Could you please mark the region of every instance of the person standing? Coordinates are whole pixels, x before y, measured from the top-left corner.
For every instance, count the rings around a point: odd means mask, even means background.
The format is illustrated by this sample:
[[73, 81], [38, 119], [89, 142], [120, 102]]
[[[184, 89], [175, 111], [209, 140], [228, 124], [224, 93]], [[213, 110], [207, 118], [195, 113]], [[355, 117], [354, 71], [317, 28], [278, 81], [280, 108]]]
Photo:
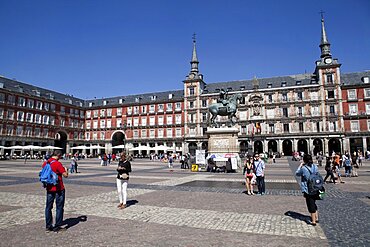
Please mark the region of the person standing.
[[256, 179], [258, 188], [258, 194], [260, 195], [264, 195], [265, 193], [265, 179], [264, 175], [265, 169], [265, 164], [263, 160], [262, 161], [259, 154], [255, 154], [254, 168], [255, 168]]
[[249, 160], [248, 157], [245, 164], [245, 172], [246, 184], [247, 194], [250, 195], [254, 195], [253, 188], [253, 186], [251, 182], [253, 178], [254, 174], [253, 172], [254, 170], [253, 162], [253, 158], [252, 156]]
[[126, 208], [127, 196], [127, 187], [129, 178], [129, 174], [131, 171], [131, 164], [128, 160], [125, 153], [121, 153], [120, 158], [120, 160], [118, 164], [117, 171], [118, 172], [116, 181], [117, 185], [118, 194], [120, 203], [118, 206], [119, 209], [123, 209]]
[[318, 209], [315, 201], [319, 199], [319, 195], [318, 193], [313, 195], [310, 194], [308, 190], [308, 183], [310, 175], [315, 173], [319, 171], [317, 165], [313, 164], [312, 156], [309, 154], [305, 154], [303, 158], [303, 161], [299, 166], [296, 171], [296, 176], [301, 176], [301, 190], [306, 200], [306, 204], [309, 212], [311, 215], [311, 223], [314, 227], [319, 222], [318, 217]]
[[[58, 181], [57, 185], [47, 185], [46, 188], [47, 193], [46, 194], [46, 204], [45, 211], [46, 231], [48, 232], [53, 231], [58, 232], [67, 229], [62, 227], [63, 217], [64, 212], [65, 196], [65, 188], [63, 182], [63, 177], [68, 178], [68, 169], [62, 165], [59, 161], [62, 156], [62, 152], [59, 150], [55, 150], [52, 155], [53, 156], [43, 163], [42, 167], [49, 163], [52, 171], [58, 175]], [[56, 218], [54, 228], [51, 222], [53, 222], [52, 215], [52, 210], [55, 199], [56, 203]]]

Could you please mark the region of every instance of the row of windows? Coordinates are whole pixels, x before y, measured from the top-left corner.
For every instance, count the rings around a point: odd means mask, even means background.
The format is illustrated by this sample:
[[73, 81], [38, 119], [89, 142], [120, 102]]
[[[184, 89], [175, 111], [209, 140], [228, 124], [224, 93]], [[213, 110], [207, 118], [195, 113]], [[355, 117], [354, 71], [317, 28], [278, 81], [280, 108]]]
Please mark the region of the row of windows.
[[[0, 108], [0, 119], [15, 120], [19, 122], [24, 122], [41, 124], [50, 125], [55, 125], [56, 123], [55, 119], [56, 120], [54, 116], [44, 115], [36, 113], [36, 114], [29, 112], [17, 111], [11, 110], [7, 110], [5, 115], [4, 109]], [[80, 121], [76, 119], [69, 119], [69, 127], [76, 128], [83, 128], [84, 126], [84, 121]], [[66, 127], [66, 118], [60, 116], [60, 120], [59, 125], [64, 127], [65, 125]]]
[[[6, 125], [4, 129], [2, 124], [1, 126], [0, 124], [0, 134], [2, 134], [10, 136], [18, 136], [29, 137], [50, 138], [54, 138], [54, 133], [49, 131], [49, 129], [45, 128], [35, 128], [22, 126]], [[83, 133], [81, 132], [75, 132], [77, 131], [73, 132], [73, 139], [83, 139]]]
[[370, 115], [370, 103], [366, 103], [365, 106], [365, 112], [359, 112], [358, 109], [358, 104], [350, 104], [348, 105], [349, 109], [349, 110], [348, 114], [351, 115], [359, 115], [359, 114], [361, 115], [366, 113], [366, 115]]
[[[149, 126], [153, 126], [158, 125], [160, 126], [165, 124], [167, 125], [176, 124], [180, 124], [182, 123], [182, 119], [181, 115], [175, 115], [175, 121], [173, 121], [173, 115], [169, 115], [165, 118], [163, 117], [165, 116], [151, 117], [149, 119]], [[92, 124], [92, 128], [95, 129], [99, 127], [100, 128], [111, 128], [112, 126], [112, 122], [111, 118], [106, 120], [100, 120], [100, 125], [98, 126], [99, 122], [98, 120], [90, 121], [86, 121], [86, 128], [89, 129], [91, 128], [91, 122]], [[127, 118], [127, 125], [128, 127], [133, 126], [148, 126], [147, 117], [141, 117], [139, 118]], [[118, 119], [117, 118], [115, 127], [122, 127], [122, 119]], [[166, 123], [164, 123], [164, 119], [166, 118]]]
[[[358, 96], [357, 98], [357, 89], [349, 89], [348, 88], [347, 93], [348, 100], [357, 100]], [[364, 98], [370, 98], [370, 88], [365, 88], [364, 91]]]
[[[31, 109], [35, 109], [45, 111], [50, 111], [55, 112], [56, 108], [56, 105], [52, 103], [44, 102], [38, 100], [28, 99], [18, 96], [17, 99], [15, 95], [7, 95], [7, 100], [4, 93], [0, 93], [0, 103], [6, 103], [9, 105], [17, 106], [22, 107], [26, 107]], [[84, 111], [80, 111], [79, 109], [69, 108], [64, 107], [66, 106], [60, 106], [60, 113], [63, 114], [69, 114], [74, 116], [83, 118], [84, 116]]]
[[[144, 130], [134, 130], [133, 133], [133, 137], [134, 139], [139, 138], [165, 138], [182, 137], [182, 130], [181, 128], [171, 129], [173, 128], [170, 128], [166, 129], [162, 129], [154, 130], [156, 129]], [[104, 140], [107, 138], [106, 134], [103, 130], [102, 132], [86, 132], [85, 134], [86, 140]]]

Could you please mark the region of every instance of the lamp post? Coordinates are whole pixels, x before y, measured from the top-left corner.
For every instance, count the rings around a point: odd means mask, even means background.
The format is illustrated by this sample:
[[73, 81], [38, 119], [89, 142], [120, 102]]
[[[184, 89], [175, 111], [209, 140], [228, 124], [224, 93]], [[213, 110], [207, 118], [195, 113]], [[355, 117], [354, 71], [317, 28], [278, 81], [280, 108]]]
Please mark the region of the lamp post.
[[124, 145], [125, 146], [124, 150], [126, 154], [129, 154], [129, 149], [127, 143], [127, 136], [126, 132], [127, 130], [131, 130], [132, 128], [132, 126], [127, 124], [127, 121], [124, 121], [123, 125], [121, 122], [120, 126], [121, 124], [121, 129], [125, 132]]

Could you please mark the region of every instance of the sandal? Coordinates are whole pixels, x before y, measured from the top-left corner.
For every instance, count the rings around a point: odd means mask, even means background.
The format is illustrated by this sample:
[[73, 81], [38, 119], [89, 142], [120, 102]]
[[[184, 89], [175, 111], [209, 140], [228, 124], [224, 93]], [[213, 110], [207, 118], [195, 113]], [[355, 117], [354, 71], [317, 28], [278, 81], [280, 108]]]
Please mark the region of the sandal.
[[117, 208], [121, 208], [123, 205], [123, 203], [120, 203], [117, 207]]

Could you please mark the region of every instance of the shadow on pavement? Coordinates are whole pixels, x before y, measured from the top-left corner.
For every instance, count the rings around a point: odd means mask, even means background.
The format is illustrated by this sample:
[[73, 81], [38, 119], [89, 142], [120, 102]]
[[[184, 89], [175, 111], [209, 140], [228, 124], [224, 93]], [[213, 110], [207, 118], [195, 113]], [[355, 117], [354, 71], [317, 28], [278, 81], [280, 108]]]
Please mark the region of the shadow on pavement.
[[75, 218], [69, 218], [65, 220], [64, 221], [64, 225], [66, 225], [66, 229], [70, 228], [78, 224], [78, 223], [87, 221], [87, 216], [83, 215], [81, 216], [79, 216]]
[[126, 204], [128, 207], [134, 205], [138, 203], [138, 201], [136, 200], [128, 200], [126, 203]]
[[305, 215], [292, 211], [288, 211], [284, 213], [284, 215], [303, 221], [307, 223], [309, 223], [311, 219], [310, 216]]

